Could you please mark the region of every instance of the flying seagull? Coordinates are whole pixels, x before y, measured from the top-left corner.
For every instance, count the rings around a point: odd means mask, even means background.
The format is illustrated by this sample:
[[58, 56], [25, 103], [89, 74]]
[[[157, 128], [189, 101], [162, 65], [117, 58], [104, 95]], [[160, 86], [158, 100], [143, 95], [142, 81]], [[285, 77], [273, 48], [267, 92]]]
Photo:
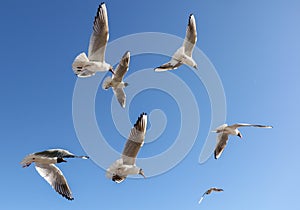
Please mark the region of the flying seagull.
[[272, 126], [260, 125], [254, 124], [239, 123], [228, 126], [227, 124], [224, 124], [220, 126], [214, 131], [211, 132], [214, 132], [219, 133], [217, 139], [217, 143], [215, 148], [214, 155], [215, 159], [218, 159], [221, 155], [227, 143], [230, 134], [231, 135], [235, 135], [240, 137], [241, 138], [242, 138], [242, 134], [241, 133], [238, 129], [240, 127], [251, 127], [268, 128], [272, 128]]
[[128, 71], [130, 59], [130, 53], [128, 50], [123, 56], [117, 67], [115, 71], [115, 74], [111, 77], [107, 77], [103, 83], [102, 87], [106, 90], [111, 87], [112, 87], [113, 91], [119, 102], [122, 107], [125, 108], [126, 102], [126, 96], [124, 91], [123, 89], [129, 84], [123, 82], [123, 78], [127, 71]]
[[75, 59], [72, 65], [72, 68], [75, 74], [79, 77], [89, 77], [94, 76], [96, 72], [101, 71], [110, 71], [114, 73], [113, 69], [111, 65], [105, 62], [105, 55], [106, 47], [109, 37], [108, 18], [105, 3], [101, 3], [98, 8], [98, 10], [94, 20], [93, 31], [90, 39], [88, 52], [88, 56], [83, 52], [78, 55]]
[[192, 53], [197, 40], [196, 22], [193, 14], [190, 14], [185, 38], [183, 44], [173, 55], [170, 61], [154, 69], [156, 72], [163, 71], [172, 70], [176, 69], [183, 64], [185, 64], [197, 69], [197, 65], [193, 58], [192, 57]]
[[146, 131], [147, 123], [147, 115], [146, 113], [142, 113], [139, 117], [134, 126], [131, 130], [129, 136], [122, 153], [121, 159], [116, 160], [107, 170], [106, 175], [106, 177], [117, 183], [119, 183], [125, 180], [128, 175], [132, 174], [139, 174], [146, 178], [144, 174], [143, 170], [135, 165], [136, 159], [136, 157], [140, 149], [143, 145]]
[[212, 191], [218, 192], [222, 192], [224, 190], [222, 189], [213, 187], [209, 189], [204, 193], [203, 194], [199, 201], [197, 202], [200, 204], [204, 198], [205, 195], [208, 195], [212, 193]]
[[77, 156], [73, 154], [66, 150], [60, 149], [52, 149], [44, 151], [35, 153], [27, 155], [20, 163], [24, 168], [30, 166], [35, 161], [35, 167], [38, 173], [51, 185], [53, 189], [64, 197], [69, 200], [73, 200], [72, 193], [68, 184], [63, 174], [59, 168], [55, 166], [56, 163], [67, 162], [64, 158], [77, 158], [88, 159], [88, 156]]

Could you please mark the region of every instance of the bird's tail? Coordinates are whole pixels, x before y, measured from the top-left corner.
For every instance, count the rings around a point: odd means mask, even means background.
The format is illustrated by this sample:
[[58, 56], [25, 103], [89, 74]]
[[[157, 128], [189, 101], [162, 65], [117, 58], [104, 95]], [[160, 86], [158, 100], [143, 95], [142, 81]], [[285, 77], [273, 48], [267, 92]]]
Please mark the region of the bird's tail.
[[111, 84], [112, 80], [112, 78], [110, 77], [106, 77], [102, 84], [102, 88], [105, 90], [106, 90], [112, 86]]
[[84, 66], [89, 62], [89, 60], [85, 53], [83, 52], [84, 53], [80, 53], [75, 59], [72, 65], [72, 68], [75, 73], [78, 71], [82, 71]]

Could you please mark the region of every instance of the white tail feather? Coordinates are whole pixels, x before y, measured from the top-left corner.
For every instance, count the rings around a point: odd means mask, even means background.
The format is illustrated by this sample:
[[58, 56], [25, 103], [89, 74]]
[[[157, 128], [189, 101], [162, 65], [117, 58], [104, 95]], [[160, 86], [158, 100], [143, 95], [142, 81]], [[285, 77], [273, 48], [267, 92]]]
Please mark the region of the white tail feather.
[[112, 78], [110, 77], [106, 77], [102, 84], [102, 88], [105, 90], [107, 90], [110, 86], [111, 88], [111, 84]]

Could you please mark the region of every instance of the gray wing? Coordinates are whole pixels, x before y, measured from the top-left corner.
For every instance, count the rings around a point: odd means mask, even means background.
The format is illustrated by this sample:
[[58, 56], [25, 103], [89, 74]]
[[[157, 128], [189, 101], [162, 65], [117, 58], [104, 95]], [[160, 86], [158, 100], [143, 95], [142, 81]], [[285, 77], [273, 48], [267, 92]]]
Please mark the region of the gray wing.
[[47, 165], [49, 164], [42, 164], [36, 163], [36, 165], [35, 167], [38, 173], [51, 185], [54, 190], [69, 200], [73, 200], [72, 193], [68, 184], [63, 174], [59, 168], [58, 168], [53, 164]]
[[177, 61], [173, 59], [167, 63], [164, 64], [160, 66], [155, 68], [154, 70], [157, 72], [165, 71], [170, 70], [174, 70], [178, 68], [178, 67], [182, 65], [182, 62]]
[[147, 123], [147, 115], [146, 113], [142, 113], [139, 117], [134, 126], [131, 130], [130, 134], [126, 143], [124, 149], [122, 153], [123, 164], [130, 165], [134, 165], [135, 163], [136, 157], [139, 151], [141, 146], [143, 145], [146, 131]]
[[229, 135], [222, 132], [223, 133], [218, 134], [218, 137], [217, 144], [214, 151], [214, 158], [217, 159], [221, 156], [222, 153], [226, 146], [229, 136]]
[[34, 155], [36, 155], [46, 157], [60, 157], [65, 158], [74, 157], [76, 156], [72, 153], [66, 150], [60, 149], [49, 149], [51, 150], [47, 150], [40, 152], [34, 153]]
[[126, 96], [124, 91], [123, 88], [113, 88], [113, 91], [118, 101], [123, 108], [125, 108], [126, 102]]
[[193, 50], [197, 40], [197, 36], [196, 25], [195, 19], [193, 14], [192, 13], [189, 17], [189, 20], [187, 28], [186, 33], [185, 39], [183, 44], [185, 52], [185, 54], [191, 57], [192, 55]]
[[234, 124], [227, 127], [229, 127], [235, 129], [241, 127], [252, 127], [267, 128], [272, 128], [272, 126], [264, 125], [254, 124], [240, 123], [236, 123], [238, 124]]
[[108, 18], [107, 13], [106, 7], [104, 3], [101, 3], [98, 8], [97, 15], [95, 16], [92, 35], [91, 34], [89, 45], [88, 56], [89, 60], [94, 61], [98, 61], [103, 62], [105, 59], [105, 53], [107, 42], [109, 38]]
[[128, 50], [123, 56], [119, 63], [119, 64], [116, 69], [115, 72], [115, 73], [112, 77], [112, 79], [118, 82], [122, 82], [124, 76], [128, 70], [129, 66], [130, 58], [130, 53]]

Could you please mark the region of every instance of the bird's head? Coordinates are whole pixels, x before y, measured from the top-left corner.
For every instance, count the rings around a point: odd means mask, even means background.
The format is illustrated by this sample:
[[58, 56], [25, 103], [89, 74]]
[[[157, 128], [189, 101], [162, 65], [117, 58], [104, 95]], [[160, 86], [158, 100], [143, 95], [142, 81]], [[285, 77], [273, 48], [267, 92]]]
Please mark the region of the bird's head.
[[242, 138], [242, 136], [241, 132], [238, 132], [237, 135], [238, 137]]
[[67, 161], [60, 157], [57, 158], [57, 163], [66, 162], [67, 162]]
[[139, 174], [145, 178], [147, 177], [144, 175], [144, 171], [141, 169], [140, 169], [138, 174]]
[[117, 182], [115, 183], [120, 183], [125, 180], [125, 178], [120, 176], [116, 174], [115, 173], [112, 177], [112, 181]]

